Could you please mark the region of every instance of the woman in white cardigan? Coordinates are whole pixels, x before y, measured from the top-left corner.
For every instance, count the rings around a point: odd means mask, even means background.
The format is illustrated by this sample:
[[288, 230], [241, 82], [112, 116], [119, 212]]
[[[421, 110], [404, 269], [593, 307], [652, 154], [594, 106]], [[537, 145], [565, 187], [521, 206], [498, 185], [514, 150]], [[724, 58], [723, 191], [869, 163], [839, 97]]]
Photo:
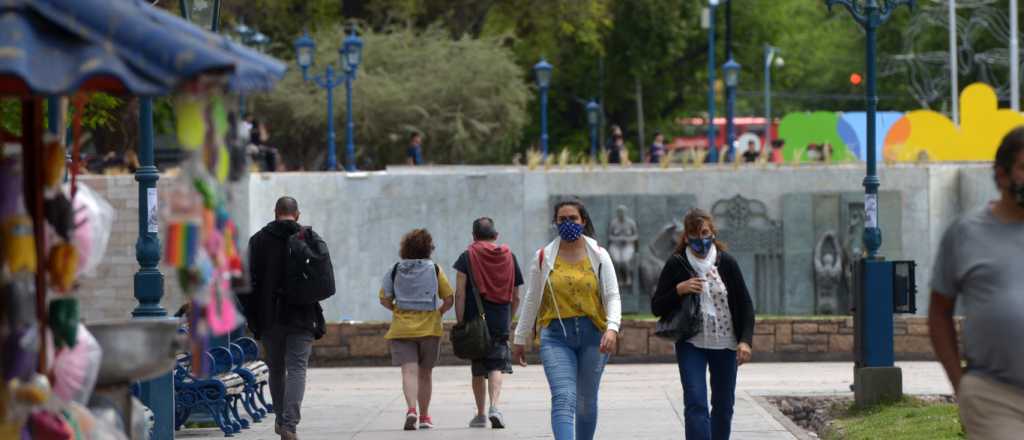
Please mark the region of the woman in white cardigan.
[[521, 366], [526, 366], [525, 345], [533, 336], [535, 328], [540, 328], [540, 355], [552, 395], [551, 421], [554, 438], [558, 440], [592, 439], [596, 430], [600, 379], [609, 355], [615, 351], [621, 318], [621, 302], [615, 270], [608, 252], [595, 242], [592, 222], [582, 202], [573, 200], [561, 202], [555, 206], [553, 220], [559, 231], [559, 237], [537, 252], [529, 268], [528, 289], [519, 312], [519, 320], [514, 337], [513, 355]]

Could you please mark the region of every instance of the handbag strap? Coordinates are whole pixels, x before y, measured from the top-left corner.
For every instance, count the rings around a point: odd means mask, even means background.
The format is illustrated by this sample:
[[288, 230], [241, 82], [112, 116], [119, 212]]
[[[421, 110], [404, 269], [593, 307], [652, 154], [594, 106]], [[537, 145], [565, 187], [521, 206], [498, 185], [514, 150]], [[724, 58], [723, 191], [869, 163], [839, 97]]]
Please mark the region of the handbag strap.
[[[486, 320], [485, 312], [479, 291], [474, 284], [474, 289], [473, 287], [474, 294], [473, 296], [475, 300], [477, 308], [477, 312], [482, 319]], [[467, 254], [467, 285], [473, 282], [472, 269], [472, 264], [471, 260]]]

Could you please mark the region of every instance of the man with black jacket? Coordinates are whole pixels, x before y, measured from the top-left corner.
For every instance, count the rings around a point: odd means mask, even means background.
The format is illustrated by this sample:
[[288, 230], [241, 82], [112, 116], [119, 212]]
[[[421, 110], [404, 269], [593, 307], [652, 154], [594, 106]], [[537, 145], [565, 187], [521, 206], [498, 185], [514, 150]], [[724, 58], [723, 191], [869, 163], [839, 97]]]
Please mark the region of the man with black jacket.
[[252, 289], [251, 294], [241, 296], [249, 329], [257, 340], [262, 342], [267, 364], [270, 370], [269, 382], [275, 415], [275, 432], [284, 440], [296, 439], [296, 428], [300, 420], [300, 409], [305, 387], [306, 371], [313, 341], [324, 334], [324, 318], [319, 304], [291, 305], [284, 302], [279, 294], [285, 286], [285, 270], [288, 251], [288, 239], [301, 229], [298, 221], [300, 213], [295, 198], [285, 196], [277, 200], [275, 207], [275, 219], [250, 238], [248, 251]]

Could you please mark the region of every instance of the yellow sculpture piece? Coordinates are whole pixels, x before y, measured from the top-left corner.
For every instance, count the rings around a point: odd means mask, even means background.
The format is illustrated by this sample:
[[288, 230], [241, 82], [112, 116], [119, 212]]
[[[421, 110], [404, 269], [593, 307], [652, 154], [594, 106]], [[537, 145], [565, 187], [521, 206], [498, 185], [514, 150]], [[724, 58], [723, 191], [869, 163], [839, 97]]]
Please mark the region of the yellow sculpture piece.
[[1024, 124], [1024, 114], [1008, 109], [999, 109], [996, 92], [985, 83], [974, 83], [961, 92], [961, 125], [958, 129], [946, 116], [931, 110], [919, 110], [909, 112], [891, 128], [885, 139], [884, 153], [886, 160], [901, 161], [916, 161], [922, 159], [937, 161], [991, 161], [1002, 138], [1012, 129]]

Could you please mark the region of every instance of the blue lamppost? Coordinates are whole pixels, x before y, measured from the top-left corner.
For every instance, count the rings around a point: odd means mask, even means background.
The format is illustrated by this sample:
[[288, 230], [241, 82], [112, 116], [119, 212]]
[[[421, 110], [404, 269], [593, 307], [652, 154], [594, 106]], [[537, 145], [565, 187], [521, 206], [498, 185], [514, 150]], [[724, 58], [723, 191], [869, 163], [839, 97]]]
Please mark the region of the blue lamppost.
[[346, 137], [347, 165], [347, 170], [351, 172], [356, 170], [355, 160], [354, 127], [352, 105], [353, 97], [352, 86], [352, 82], [355, 78], [358, 67], [361, 62], [362, 40], [358, 37], [353, 29], [344, 41], [342, 51], [342, 64], [346, 71], [347, 121]]
[[[158, 196], [157, 183], [160, 171], [155, 167], [154, 155], [153, 107], [151, 97], [139, 97], [139, 138], [138, 153], [140, 165], [134, 178], [138, 181], [138, 238], [136, 242], [136, 258], [140, 267], [134, 277], [134, 295], [139, 303], [131, 315], [138, 319], [168, 319], [166, 310], [160, 305], [164, 292], [164, 278], [158, 267], [161, 253], [158, 222], [149, 216], [156, 214]], [[174, 438], [174, 398], [172, 373], [139, 383], [140, 400], [154, 412], [154, 424], [151, 435], [153, 440], [170, 440]], [[219, 23], [220, 0], [206, 1], [178, 0], [182, 17], [203, 28], [217, 32]]]
[[872, 404], [884, 399], [898, 398], [902, 393], [902, 377], [899, 368], [894, 367], [893, 316], [894, 311], [893, 262], [887, 262], [877, 255], [882, 242], [878, 211], [878, 191], [880, 180], [877, 174], [876, 153], [876, 113], [878, 100], [876, 85], [876, 29], [889, 19], [896, 8], [906, 5], [913, 9], [915, 0], [824, 0], [829, 9], [838, 4], [846, 8], [860, 26], [865, 30], [866, 42], [866, 69], [867, 83], [865, 93], [867, 110], [866, 121], [867, 147], [864, 208], [865, 212], [863, 240], [867, 256], [858, 263], [858, 276], [854, 279], [861, 284], [857, 294], [855, 321], [856, 361], [854, 388], [857, 404]]
[[716, 102], [715, 79], [717, 66], [715, 60], [715, 33], [716, 11], [719, 0], [709, 0], [708, 17], [708, 127], [707, 139], [708, 143], [708, 152], [707, 161], [712, 163], [718, 161], [718, 152], [716, 144], [716, 133], [717, 129], [715, 125]]
[[328, 124], [327, 143], [327, 170], [333, 170], [337, 168], [334, 120], [334, 107], [333, 90], [344, 82], [347, 93], [347, 171], [355, 171], [353, 131], [354, 127], [352, 120], [352, 98], [351, 85], [361, 60], [362, 42], [353, 30], [350, 35], [346, 37], [339, 51], [339, 61], [342, 71], [336, 75], [333, 64], [328, 64], [323, 74], [310, 77], [308, 73], [309, 68], [314, 64], [315, 52], [315, 42], [309, 37], [308, 33], [297, 38], [294, 43], [297, 61], [302, 71], [303, 78], [306, 82], [311, 80], [318, 86], [327, 91], [327, 120]]
[[764, 92], [765, 126], [765, 139], [762, 152], [766, 151], [771, 146], [772, 138], [771, 128], [772, 124], [771, 97], [771, 68], [773, 64], [777, 67], [782, 67], [784, 64], [782, 57], [778, 55], [779, 49], [773, 46], [766, 44], [764, 47]]
[[585, 108], [590, 132], [590, 155], [591, 161], [596, 161], [597, 147], [597, 129], [600, 116], [600, 107], [592, 98], [587, 104]]
[[740, 70], [741, 66], [731, 58], [723, 65], [727, 96], [727, 153], [726, 160], [732, 162], [735, 158], [735, 141], [736, 137], [734, 120], [735, 112], [735, 95], [738, 84]]
[[542, 58], [533, 68], [535, 72], [537, 84], [540, 90], [541, 108], [541, 145], [543, 157], [546, 161], [548, 153], [548, 140], [549, 142], [547, 127], [547, 94], [550, 84], [553, 66]]
[[[264, 47], [270, 42], [270, 39], [264, 34], [242, 23], [241, 23], [235, 27], [235, 31], [243, 45], [255, 47], [262, 52]], [[244, 94], [239, 94], [239, 116], [244, 118], [246, 111], [246, 100]]]

